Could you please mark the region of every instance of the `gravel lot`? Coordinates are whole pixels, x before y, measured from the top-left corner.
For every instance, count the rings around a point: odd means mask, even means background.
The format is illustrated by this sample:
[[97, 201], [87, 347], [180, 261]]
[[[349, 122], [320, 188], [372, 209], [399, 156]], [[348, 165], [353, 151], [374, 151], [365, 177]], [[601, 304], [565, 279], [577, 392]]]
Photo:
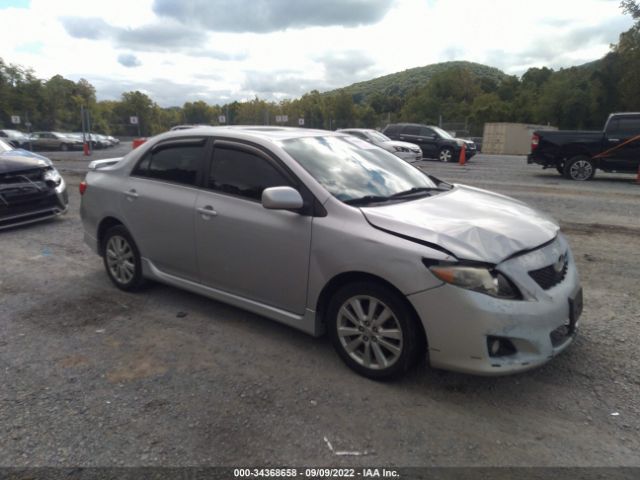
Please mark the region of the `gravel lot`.
[[[640, 337], [638, 289], [640, 282], [640, 188], [632, 175], [598, 174], [592, 183], [565, 182], [556, 172], [526, 165], [523, 157], [478, 156], [465, 166], [424, 161], [419, 165], [442, 179], [491, 189], [531, 203], [559, 219], [573, 247], [584, 286], [585, 305], [579, 337], [572, 347], [541, 369], [512, 377], [484, 378], [431, 370], [424, 364], [400, 381], [380, 384], [357, 376], [342, 364], [326, 338], [315, 339], [261, 317], [180, 290], [157, 284], [138, 294], [125, 294], [110, 284], [99, 259], [83, 244], [77, 187], [87, 163], [80, 152], [50, 154], [69, 182], [70, 212], [61, 219], [0, 232], [0, 384], [0, 466], [236, 465], [525, 466], [640, 466]], [[95, 154], [92, 158], [115, 156], [130, 149], [130, 143]], [[361, 456], [338, 456], [327, 447], [325, 436], [336, 451], [362, 452]]]

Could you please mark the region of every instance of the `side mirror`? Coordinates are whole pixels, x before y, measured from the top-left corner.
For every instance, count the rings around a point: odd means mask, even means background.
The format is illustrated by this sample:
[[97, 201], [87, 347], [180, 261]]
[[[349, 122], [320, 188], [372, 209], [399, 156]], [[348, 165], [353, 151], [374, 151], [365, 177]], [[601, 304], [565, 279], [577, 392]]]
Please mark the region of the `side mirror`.
[[262, 206], [267, 209], [280, 210], [298, 209], [303, 207], [303, 200], [299, 192], [294, 188], [286, 186], [279, 187], [272, 187], [265, 189], [262, 193]]

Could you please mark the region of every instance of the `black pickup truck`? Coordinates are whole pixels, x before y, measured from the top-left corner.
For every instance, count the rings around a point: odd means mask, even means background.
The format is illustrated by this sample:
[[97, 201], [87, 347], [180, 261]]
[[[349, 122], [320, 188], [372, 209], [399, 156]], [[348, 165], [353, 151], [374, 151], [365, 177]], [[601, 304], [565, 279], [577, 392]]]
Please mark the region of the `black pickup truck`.
[[536, 163], [546, 168], [555, 167], [561, 175], [568, 179], [582, 181], [592, 179], [597, 169], [607, 172], [616, 172], [633, 173], [638, 172], [640, 164], [640, 113], [614, 113], [609, 116], [602, 131], [537, 131], [533, 134], [530, 154], [527, 158], [527, 164]]

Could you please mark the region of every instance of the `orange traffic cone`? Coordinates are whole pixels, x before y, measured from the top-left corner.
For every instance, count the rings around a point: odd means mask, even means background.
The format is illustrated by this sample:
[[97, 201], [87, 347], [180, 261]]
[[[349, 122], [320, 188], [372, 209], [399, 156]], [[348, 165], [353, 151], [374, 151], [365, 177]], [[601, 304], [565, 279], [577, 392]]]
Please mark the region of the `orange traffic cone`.
[[466, 144], [463, 143], [463, 144], [460, 151], [459, 161], [459, 165], [465, 165], [466, 159]]
[[83, 145], [83, 152], [85, 156], [87, 156], [91, 153], [89, 153], [89, 149], [88, 142], [84, 142]]

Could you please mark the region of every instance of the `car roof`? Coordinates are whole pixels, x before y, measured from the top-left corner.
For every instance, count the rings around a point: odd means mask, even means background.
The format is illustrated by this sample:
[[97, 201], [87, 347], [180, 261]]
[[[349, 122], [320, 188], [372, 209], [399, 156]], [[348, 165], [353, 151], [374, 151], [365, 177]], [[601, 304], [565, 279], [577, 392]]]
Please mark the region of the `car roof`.
[[244, 138], [258, 138], [274, 142], [284, 140], [307, 137], [330, 136], [338, 136], [345, 135], [344, 133], [325, 130], [291, 127], [267, 126], [219, 126], [215, 127], [211, 126], [200, 126], [192, 128], [171, 131], [162, 135], [167, 139], [179, 136], [186, 136], [219, 134], [232, 133]]

